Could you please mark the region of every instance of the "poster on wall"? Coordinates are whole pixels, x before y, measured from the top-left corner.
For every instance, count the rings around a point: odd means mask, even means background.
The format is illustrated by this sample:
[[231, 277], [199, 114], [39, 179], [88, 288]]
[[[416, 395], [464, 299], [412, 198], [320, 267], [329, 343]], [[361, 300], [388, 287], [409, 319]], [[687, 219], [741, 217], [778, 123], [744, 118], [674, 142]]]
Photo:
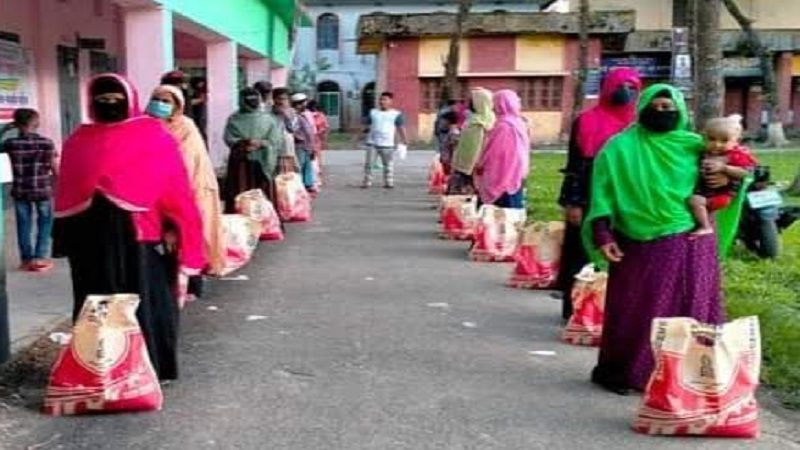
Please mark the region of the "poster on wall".
[[34, 94], [35, 90], [34, 75], [30, 54], [17, 43], [13, 42], [0, 40], [0, 122], [10, 121], [14, 110], [23, 107], [33, 107], [35, 101]]

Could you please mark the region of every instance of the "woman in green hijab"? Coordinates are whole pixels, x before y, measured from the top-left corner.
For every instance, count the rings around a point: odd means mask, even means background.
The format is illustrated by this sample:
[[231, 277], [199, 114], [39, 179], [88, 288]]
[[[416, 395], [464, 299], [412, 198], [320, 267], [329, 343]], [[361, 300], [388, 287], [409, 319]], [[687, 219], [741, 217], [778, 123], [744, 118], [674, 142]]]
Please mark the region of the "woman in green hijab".
[[[598, 364], [592, 374], [592, 381], [609, 390], [622, 394], [644, 388], [654, 368], [650, 345], [651, 321], [658, 317], [692, 317], [704, 323], [720, 323], [724, 318], [722, 305], [717, 239], [712, 235], [694, 238], [690, 234], [695, 225], [687, 203], [698, 181], [698, 161], [704, 146], [701, 135], [689, 131], [689, 117], [682, 93], [670, 85], [657, 84], [642, 92], [638, 108], [638, 122], [610, 140], [597, 158], [593, 169], [591, 202], [584, 231], [588, 250], [595, 255], [602, 255], [610, 264], [603, 336]], [[724, 184], [720, 174], [713, 174], [706, 181]]]
[[452, 173], [448, 187], [448, 195], [467, 194], [474, 193], [473, 172], [483, 150], [487, 133], [494, 126], [495, 117], [492, 92], [483, 88], [476, 88], [471, 91], [471, 99], [470, 104], [471, 114], [452, 157]]
[[272, 115], [260, 111], [261, 97], [255, 89], [247, 88], [240, 91], [240, 109], [229, 118], [225, 128], [224, 139], [230, 149], [225, 186], [226, 212], [234, 212], [236, 196], [243, 192], [254, 189], [262, 189], [269, 200], [274, 202], [274, 180], [278, 170], [279, 149], [283, 147], [283, 127]]

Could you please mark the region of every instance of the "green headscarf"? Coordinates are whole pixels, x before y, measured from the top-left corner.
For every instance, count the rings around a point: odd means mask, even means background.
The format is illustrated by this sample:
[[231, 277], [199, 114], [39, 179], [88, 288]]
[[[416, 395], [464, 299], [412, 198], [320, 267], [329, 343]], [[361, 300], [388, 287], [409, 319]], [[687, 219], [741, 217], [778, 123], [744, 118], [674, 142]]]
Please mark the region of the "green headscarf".
[[[595, 261], [601, 259], [593, 243], [591, 225], [595, 219], [606, 217], [610, 219], [615, 230], [634, 240], [647, 241], [692, 230], [696, 225], [687, 203], [694, 191], [699, 178], [699, 159], [704, 149], [703, 137], [689, 130], [690, 122], [687, 107], [682, 93], [670, 85], [656, 84], [642, 92], [638, 107], [639, 114], [663, 91], [668, 91], [679, 112], [679, 122], [676, 130], [665, 133], [655, 133], [636, 123], [610, 140], [595, 160], [592, 177], [591, 203], [584, 227], [584, 241]], [[729, 227], [737, 225], [726, 222], [718, 224], [721, 236], [727, 236]]]
[[262, 141], [266, 144], [256, 151], [250, 152], [247, 156], [250, 161], [259, 161], [264, 174], [268, 179], [272, 180], [278, 169], [278, 151], [283, 145], [283, 126], [272, 114], [258, 111], [258, 109], [246, 104], [243, 98], [255, 92], [245, 89], [240, 95], [240, 110], [232, 115], [228, 120], [225, 130], [224, 139], [228, 146], [232, 148], [239, 140], [248, 139]]
[[486, 132], [494, 126], [495, 120], [495, 114], [493, 108], [493, 96], [491, 91], [481, 88], [477, 88], [472, 91], [471, 95], [474, 111], [471, 115], [462, 133], [453, 155], [452, 167], [463, 174], [471, 175], [482, 151]]
[[[696, 226], [687, 202], [691, 196], [699, 179], [699, 158], [705, 148], [702, 136], [690, 131], [689, 113], [682, 93], [670, 85], [656, 84], [644, 90], [639, 100], [638, 113], [642, 112], [661, 92], [668, 91], [677, 108], [680, 117], [676, 130], [666, 133], [654, 133], [637, 124], [632, 125], [609, 141], [595, 160], [592, 176], [591, 204], [583, 229], [584, 244], [595, 262], [600, 263], [604, 260], [595, 247], [592, 237], [592, 222], [603, 217], [610, 217], [613, 228], [630, 238], [639, 241], [648, 241], [689, 231]], [[720, 259], [726, 256], [735, 239], [748, 186], [751, 180], [746, 179], [735, 200], [716, 215], [718, 243]]]

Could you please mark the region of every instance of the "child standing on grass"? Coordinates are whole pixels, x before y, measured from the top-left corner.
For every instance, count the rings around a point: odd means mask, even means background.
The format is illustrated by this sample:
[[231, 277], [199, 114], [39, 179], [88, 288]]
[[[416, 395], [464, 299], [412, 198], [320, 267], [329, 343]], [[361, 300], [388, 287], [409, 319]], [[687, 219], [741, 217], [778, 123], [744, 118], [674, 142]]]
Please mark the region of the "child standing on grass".
[[[696, 236], [712, 234], [714, 230], [711, 222], [710, 215], [728, 206], [736, 196], [742, 181], [757, 165], [757, 161], [748, 148], [738, 143], [742, 133], [741, 116], [733, 115], [728, 117], [711, 119], [705, 127], [706, 151], [701, 160], [701, 179], [695, 192], [689, 202], [698, 228], [692, 233]], [[712, 187], [707, 184], [704, 177], [715, 174], [723, 174], [731, 180], [727, 185], [720, 187]]]
[[[36, 133], [39, 126], [39, 113], [31, 109], [19, 109], [14, 112], [14, 124], [18, 132], [18, 136], [4, 141], [2, 145], [2, 151], [8, 153], [12, 164], [14, 177], [11, 195], [14, 200], [16, 216], [19, 251], [22, 262], [20, 270], [42, 272], [52, 269], [53, 265], [49, 258], [53, 216], [52, 209], [53, 181], [57, 165], [56, 160], [57, 155], [52, 141]], [[36, 213], [37, 230], [35, 248], [31, 242], [34, 209]]]

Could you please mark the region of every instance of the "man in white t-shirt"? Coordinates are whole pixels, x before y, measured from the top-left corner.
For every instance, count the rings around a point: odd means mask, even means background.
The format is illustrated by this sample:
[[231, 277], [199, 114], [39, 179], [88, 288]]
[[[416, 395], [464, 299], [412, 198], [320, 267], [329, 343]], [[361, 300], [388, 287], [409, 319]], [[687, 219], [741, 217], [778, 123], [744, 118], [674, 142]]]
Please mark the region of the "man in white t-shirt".
[[405, 129], [405, 119], [402, 112], [396, 109], [392, 108], [393, 96], [392, 92], [383, 92], [379, 100], [379, 107], [371, 110], [364, 125], [368, 125], [366, 142], [368, 146], [366, 157], [363, 188], [368, 188], [372, 186], [372, 169], [377, 157], [380, 156], [383, 166], [385, 187], [389, 189], [394, 188], [394, 159], [398, 142], [407, 146], [407, 139]]

